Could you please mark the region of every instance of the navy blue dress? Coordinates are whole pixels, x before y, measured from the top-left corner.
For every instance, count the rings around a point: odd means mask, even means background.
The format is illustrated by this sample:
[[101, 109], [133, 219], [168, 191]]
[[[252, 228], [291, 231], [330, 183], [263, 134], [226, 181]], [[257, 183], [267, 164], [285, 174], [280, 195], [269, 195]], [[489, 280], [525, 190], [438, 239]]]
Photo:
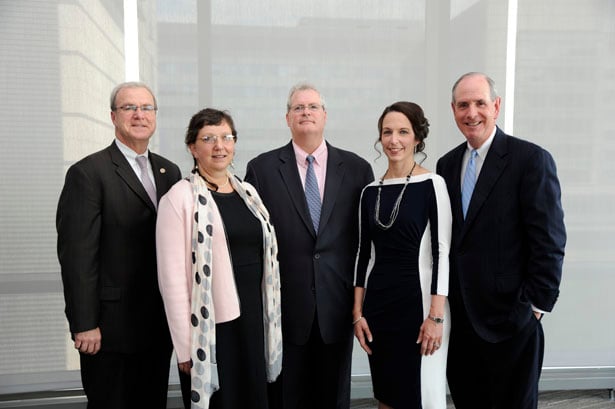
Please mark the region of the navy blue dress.
[[[447, 200], [441, 200], [440, 209], [436, 189], [446, 194], [446, 187], [437, 175], [425, 174], [411, 178], [401, 199], [398, 216], [390, 228], [384, 229], [377, 224], [375, 218], [376, 201], [380, 182], [374, 182], [365, 188], [362, 195], [360, 209], [360, 243], [355, 282], [356, 286], [366, 288], [362, 312], [372, 333], [373, 342], [368, 344], [372, 351], [369, 360], [375, 398], [384, 403], [397, 409], [410, 408], [421, 408], [421, 362], [420, 345], [416, 343], [421, 325], [428, 310], [424, 312], [424, 299], [429, 301], [432, 294], [446, 294], [448, 290], [448, 261], [440, 258], [447, 258], [450, 239], [450, 226], [439, 226], [439, 211], [450, 214], [450, 205]], [[404, 178], [384, 181], [381, 190], [379, 219], [382, 224], [388, 224], [396, 201], [406, 182]], [[420, 264], [431, 266], [428, 286], [421, 284]], [[372, 269], [368, 273], [372, 245], [375, 256]], [[441, 383], [445, 383], [445, 367], [442, 363]], [[444, 273], [446, 283], [437, 283]], [[440, 271], [442, 264], [445, 271]], [[443, 218], [450, 223], [447, 216]]]

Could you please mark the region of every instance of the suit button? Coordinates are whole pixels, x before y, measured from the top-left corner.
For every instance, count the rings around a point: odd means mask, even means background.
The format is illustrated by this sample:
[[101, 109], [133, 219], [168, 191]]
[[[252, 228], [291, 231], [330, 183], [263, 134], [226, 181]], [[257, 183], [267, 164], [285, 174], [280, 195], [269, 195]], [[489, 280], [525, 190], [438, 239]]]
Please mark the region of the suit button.
[[320, 258], [320, 254], [318, 253], [317, 252], [314, 256], [314, 258], [318, 260]]

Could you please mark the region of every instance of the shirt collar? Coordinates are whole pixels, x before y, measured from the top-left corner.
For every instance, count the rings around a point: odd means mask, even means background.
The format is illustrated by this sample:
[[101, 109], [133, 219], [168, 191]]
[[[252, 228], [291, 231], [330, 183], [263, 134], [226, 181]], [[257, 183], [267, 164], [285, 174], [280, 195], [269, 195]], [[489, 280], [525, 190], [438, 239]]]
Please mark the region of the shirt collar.
[[[319, 165], [323, 164], [327, 153], [327, 149], [325, 140], [323, 139], [322, 143], [310, 154], [315, 157], [314, 163]], [[292, 142], [293, 148], [295, 155], [298, 166], [307, 167], [306, 163], [306, 159], [309, 154], [293, 141]]]
[[[495, 126], [491, 134], [487, 140], [477, 149], [476, 148], [477, 153], [480, 158], [485, 158], [493, 141], [497, 128]], [[468, 143], [467, 142], [467, 147], [466, 152], [468, 153], [475, 149]]]
[[136, 157], [139, 156], [144, 156], [149, 159], [149, 147], [142, 155], [138, 154], [133, 150], [126, 145], [121, 142], [118, 138], [117, 139], [116, 137], [115, 142], [117, 146], [122, 153], [129, 161], [136, 162]]

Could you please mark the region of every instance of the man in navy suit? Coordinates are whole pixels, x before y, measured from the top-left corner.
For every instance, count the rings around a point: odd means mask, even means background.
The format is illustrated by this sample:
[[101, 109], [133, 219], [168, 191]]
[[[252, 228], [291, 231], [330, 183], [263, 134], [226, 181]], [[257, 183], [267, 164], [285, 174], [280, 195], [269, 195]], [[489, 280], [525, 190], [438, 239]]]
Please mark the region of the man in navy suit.
[[65, 310], [74, 344], [80, 355], [82, 383], [88, 399], [88, 408], [166, 408], [168, 379], [172, 345], [157, 280], [155, 233], [157, 201], [181, 176], [179, 168], [168, 160], [147, 150], [149, 141], [156, 128], [156, 100], [150, 89], [143, 83], [122, 83], [113, 90], [110, 101], [112, 122], [115, 128], [115, 139], [110, 146], [79, 161], [69, 168], [57, 208], [58, 253], [61, 269], [66, 306]]
[[543, 360], [544, 336], [540, 321], [544, 313], [551, 311], [558, 297], [566, 237], [560, 198], [560, 187], [553, 158], [548, 152], [536, 145], [506, 134], [495, 125], [500, 109], [500, 98], [496, 92], [493, 80], [481, 73], [466, 73], [456, 82], [452, 91], [452, 108], [457, 125], [467, 141], [443, 156], [437, 163], [437, 172], [446, 180], [452, 208], [453, 224], [450, 257], [450, 279], [449, 296], [452, 324], [448, 356], [447, 379], [456, 409], [506, 408], [523, 409], [537, 407], [538, 385]]
[[[272, 407], [285, 409], [314, 408], [325, 409], [348, 408], [350, 403], [350, 370], [353, 338], [352, 317], [354, 265], [358, 242], [358, 209], [361, 190], [374, 179], [372, 168], [365, 160], [350, 152], [335, 148], [325, 141], [323, 136], [327, 115], [324, 101], [318, 90], [308, 84], [300, 84], [290, 89], [286, 118], [293, 140], [285, 146], [263, 154], [248, 163], [245, 179], [255, 186], [269, 211], [278, 237], [282, 300], [282, 326], [284, 345], [282, 374], [272, 389], [271, 400]], [[316, 201], [321, 203], [319, 216], [312, 217], [306, 196], [310, 179], [307, 160], [312, 160], [311, 165], [317, 184]]]

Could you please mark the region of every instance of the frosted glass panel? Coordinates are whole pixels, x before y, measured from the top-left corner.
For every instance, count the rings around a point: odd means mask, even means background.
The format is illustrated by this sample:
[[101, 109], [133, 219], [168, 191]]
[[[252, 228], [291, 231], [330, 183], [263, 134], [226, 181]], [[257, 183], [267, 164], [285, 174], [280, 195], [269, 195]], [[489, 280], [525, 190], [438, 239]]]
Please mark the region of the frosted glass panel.
[[[433, 169], [439, 156], [464, 140], [454, 123], [450, 108], [450, 86], [462, 72], [487, 71], [495, 80], [505, 101], [508, 2], [497, 0], [355, 0], [296, 2], [284, 0], [179, 0], [137, 1], [140, 78], [155, 89], [159, 104], [158, 129], [151, 148], [177, 162], [186, 175], [193, 163], [182, 142], [190, 115], [207, 105], [231, 111], [239, 133], [235, 170], [242, 177], [247, 161], [261, 152], [287, 143], [290, 136], [284, 117], [287, 92], [298, 81], [314, 82], [326, 99], [328, 118], [325, 135], [330, 144], [355, 151], [372, 163], [377, 176], [383, 174], [387, 161], [374, 150], [377, 119], [385, 106], [400, 99], [421, 103], [432, 126], [426, 142], [427, 167]], [[108, 94], [125, 76], [123, 0], [24, 0], [0, 2], [0, 172], [0, 393], [80, 386], [77, 356], [68, 337], [56, 251], [55, 211], [66, 168], [82, 157], [108, 145], [114, 137], [109, 115]], [[553, 313], [545, 319], [547, 367], [615, 366], [615, 330], [610, 313], [615, 310], [615, 252], [615, 160], [615, 123], [612, 119], [615, 108], [615, 3], [611, 0], [518, 0], [514, 134], [542, 145], [552, 152], [558, 164], [569, 236], [561, 297]], [[353, 375], [368, 373], [364, 352], [355, 349]]]

